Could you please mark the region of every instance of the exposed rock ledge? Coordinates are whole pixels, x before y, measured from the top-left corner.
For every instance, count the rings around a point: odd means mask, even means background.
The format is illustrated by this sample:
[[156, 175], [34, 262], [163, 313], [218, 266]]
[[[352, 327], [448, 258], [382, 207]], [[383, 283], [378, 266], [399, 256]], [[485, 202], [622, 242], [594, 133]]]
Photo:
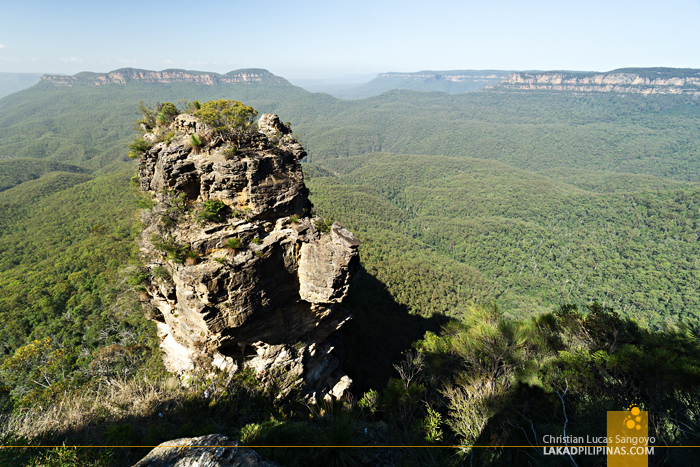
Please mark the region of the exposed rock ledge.
[[[140, 159], [139, 171], [141, 189], [152, 194], [157, 202], [153, 209], [142, 211], [141, 219], [145, 227], [139, 244], [152, 278], [147, 285], [148, 298], [155, 310], [150, 317], [157, 321], [167, 368], [174, 372], [189, 372], [203, 359], [224, 370], [235, 371], [243, 366], [253, 368], [263, 380], [285, 374], [289, 385], [301, 384], [309, 397], [340, 396], [348, 389], [352, 381], [342, 373], [326, 338], [351, 317], [341, 305], [358, 265], [358, 240], [337, 222], [324, 234], [317, 228], [318, 219], [307, 217], [310, 206], [299, 159], [307, 154], [276, 115], [262, 115], [257, 133], [247, 135], [243, 145], [218, 135], [192, 115], [179, 115], [170, 126], [144, 136], [155, 143]], [[224, 217], [207, 221], [200, 217], [206, 201], [225, 203]], [[197, 135], [204, 144], [193, 149], [190, 135]], [[169, 142], [156, 143], [169, 133]]]
[[251, 449], [240, 445], [237, 441], [219, 434], [212, 434], [206, 436], [191, 438], [183, 438], [164, 442], [152, 450], [142, 459], [133, 466], [135, 467], [280, 467], [277, 463], [264, 458]]

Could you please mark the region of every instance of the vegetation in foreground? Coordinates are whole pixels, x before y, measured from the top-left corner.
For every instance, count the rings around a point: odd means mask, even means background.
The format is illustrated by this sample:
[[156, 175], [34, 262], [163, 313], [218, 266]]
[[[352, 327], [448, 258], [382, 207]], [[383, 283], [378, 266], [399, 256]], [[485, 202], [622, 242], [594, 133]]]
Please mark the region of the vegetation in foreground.
[[[173, 376], [124, 376], [107, 371], [92, 388], [85, 388], [45, 404], [31, 404], [5, 418], [3, 444], [152, 446], [172, 438], [196, 436], [217, 432], [237, 438], [285, 466], [322, 465], [465, 465], [559, 465], [560, 459], [544, 455], [536, 448], [543, 434], [581, 436], [606, 436], [606, 410], [619, 410], [633, 404], [649, 412], [650, 432], [658, 446], [693, 445], [700, 430], [700, 329], [689, 325], [654, 333], [620, 317], [614, 310], [596, 304], [582, 311], [571, 305], [528, 320], [506, 320], [496, 306], [471, 306], [463, 318], [450, 320], [436, 333], [427, 332], [397, 364], [387, 384], [342, 401], [305, 404], [297, 393], [281, 399], [274, 385], [262, 386], [248, 370], [229, 377], [202, 366], [186, 388]], [[58, 448], [51, 451], [15, 448], [0, 451], [6, 461], [36, 466], [60, 456], [74, 456], [89, 465], [129, 465], [147, 452], [148, 448], [107, 448], [97, 449]], [[690, 465], [691, 450], [658, 448], [649, 465]], [[582, 455], [574, 458], [579, 466], [599, 465], [601, 459]], [[484, 449], [470, 446], [500, 446], [504, 445], [525, 447]], [[365, 352], [377, 358], [369, 341]], [[316, 446], [297, 448], [272, 446]], [[335, 446], [364, 446], [343, 449]]]

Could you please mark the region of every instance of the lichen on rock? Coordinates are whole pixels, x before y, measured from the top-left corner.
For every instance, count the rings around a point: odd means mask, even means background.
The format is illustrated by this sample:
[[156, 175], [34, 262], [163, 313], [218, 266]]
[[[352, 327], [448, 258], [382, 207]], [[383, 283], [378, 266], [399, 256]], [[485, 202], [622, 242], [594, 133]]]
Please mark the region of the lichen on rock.
[[143, 136], [151, 145], [139, 158], [139, 186], [155, 200], [154, 208], [140, 212], [143, 229], [139, 246], [152, 278], [146, 286], [162, 342], [166, 367], [172, 372], [188, 372], [203, 358], [226, 372], [252, 366], [263, 380], [266, 374], [286, 372], [290, 385], [300, 385], [309, 397], [340, 396], [350, 386], [350, 379], [342, 373], [326, 338], [351, 317], [342, 305], [359, 263], [357, 239], [336, 222], [326, 234], [316, 228], [299, 160], [307, 154], [276, 115], [263, 115], [255, 126], [233, 135], [219, 133], [195, 115], [180, 114], [170, 123]]

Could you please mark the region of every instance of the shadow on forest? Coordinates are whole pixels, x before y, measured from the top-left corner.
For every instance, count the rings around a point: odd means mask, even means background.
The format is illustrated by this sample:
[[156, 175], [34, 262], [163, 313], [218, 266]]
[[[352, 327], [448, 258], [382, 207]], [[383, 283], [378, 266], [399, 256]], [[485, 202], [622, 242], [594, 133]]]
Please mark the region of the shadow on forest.
[[[87, 465], [106, 453], [99, 446], [124, 446], [124, 448], [113, 448], [108, 465], [130, 466], [150, 451], [150, 447], [171, 439], [219, 433], [234, 438], [240, 437], [242, 428], [251, 423], [272, 423], [268, 438], [257, 440], [263, 444], [284, 446], [305, 445], [326, 442], [301, 424], [309, 409], [296, 401], [280, 406], [273, 394], [252, 393], [241, 386], [229, 388], [228, 396], [216, 400], [206, 399], [200, 391], [184, 393], [170, 393], [165, 387], [157, 391], [162, 394], [140, 410], [141, 415], [125, 414], [118, 416], [110, 415], [105, 411], [92, 414], [85, 423], [71, 424], [40, 439], [33, 440], [31, 444], [94, 446], [88, 449], [80, 449], [79, 463]], [[344, 370], [353, 380], [353, 390], [357, 398], [370, 388], [382, 390], [391, 377], [400, 377], [392, 365], [403, 360], [402, 352], [410, 349], [413, 342], [422, 338], [426, 331], [437, 331], [450, 319], [442, 315], [426, 318], [409, 314], [405, 306], [396, 303], [383, 283], [363, 270], [344, 305], [355, 316], [330, 338]], [[25, 465], [47, 448], [0, 451], [0, 465]], [[276, 460], [314, 455], [312, 450], [277, 448], [262, 453]], [[283, 418], [293, 414], [294, 421], [270, 422], [271, 415], [280, 410]], [[4, 445], [26, 445], [19, 439], [0, 439]], [[142, 404], [135, 400], [121, 400], [123, 405]], [[145, 382], [135, 384], [144, 390], [151, 384]]]
[[[218, 433], [237, 440], [242, 438], [242, 428], [253, 423], [268, 426], [268, 435], [263, 438], [253, 436], [247, 443], [252, 445], [289, 446], [313, 445], [320, 441], [309, 435], [310, 430], [304, 429], [305, 406], [297, 401], [275, 406], [275, 394], [249, 393], [239, 387], [231, 389], [232, 394], [206, 399], [201, 391], [195, 392], [166, 394], [159, 400], [144, 407], [140, 414], [109, 414], [106, 406], [76, 426], [68, 425], [31, 441], [13, 436], [0, 438], [0, 444], [13, 447], [5, 449], [0, 448], [0, 465], [72, 465], [126, 467], [134, 464], [160, 443], [174, 439], [195, 437]], [[260, 452], [268, 457], [277, 460], [313, 454], [310, 449], [298, 448], [271, 448]], [[283, 418], [294, 414], [294, 420], [272, 421], [272, 417]], [[51, 463], [58, 458], [71, 460], [75, 463]], [[43, 446], [23, 449], [19, 446]], [[51, 462], [45, 462], [47, 454], [51, 456]], [[124, 400], [122, 404], [126, 405], [131, 401]]]
[[385, 285], [375, 277], [362, 269], [361, 274], [353, 286], [344, 306], [351, 311], [353, 318], [338, 331], [329, 337], [341, 362], [343, 371], [353, 380], [352, 390], [356, 396], [360, 396], [370, 388], [379, 390], [385, 387], [388, 379], [400, 377], [392, 365], [403, 360], [402, 353], [410, 349], [413, 342], [423, 338], [426, 331], [436, 332], [451, 319], [443, 315], [434, 315], [428, 318], [410, 314], [405, 306], [396, 303]]

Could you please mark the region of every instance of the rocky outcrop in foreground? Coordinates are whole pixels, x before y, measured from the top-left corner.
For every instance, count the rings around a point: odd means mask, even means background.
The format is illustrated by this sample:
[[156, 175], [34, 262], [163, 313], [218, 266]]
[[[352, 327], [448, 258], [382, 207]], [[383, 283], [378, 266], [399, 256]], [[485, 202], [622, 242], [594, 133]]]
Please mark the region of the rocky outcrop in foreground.
[[228, 372], [251, 367], [261, 379], [283, 380], [287, 390], [298, 384], [309, 397], [341, 396], [352, 383], [342, 372], [326, 338], [351, 317], [342, 305], [359, 262], [357, 239], [339, 224], [328, 225], [321, 219], [307, 216], [311, 207], [299, 160], [307, 154], [276, 115], [263, 115], [258, 123], [259, 131], [225, 135], [215, 133], [213, 129], [192, 115], [182, 114], [167, 127], [159, 128], [143, 136], [150, 146], [139, 159], [140, 189], [155, 198], [154, 209], [141, 211], [143, 230], [140, 247], [151, 277], [146, 286], [148, 301], [154, 306], [151, 316], [157, 323], [168, 370], [183, 373], [210, 364]]
[[237, 441], [219, 434], [214, 434], [195, 438], [183, 438], [164, 442], [154, 449], [137, 463], [133, 467], [280, 467], [277, 463], [264, 458], [251, 449], [240, 445]]

